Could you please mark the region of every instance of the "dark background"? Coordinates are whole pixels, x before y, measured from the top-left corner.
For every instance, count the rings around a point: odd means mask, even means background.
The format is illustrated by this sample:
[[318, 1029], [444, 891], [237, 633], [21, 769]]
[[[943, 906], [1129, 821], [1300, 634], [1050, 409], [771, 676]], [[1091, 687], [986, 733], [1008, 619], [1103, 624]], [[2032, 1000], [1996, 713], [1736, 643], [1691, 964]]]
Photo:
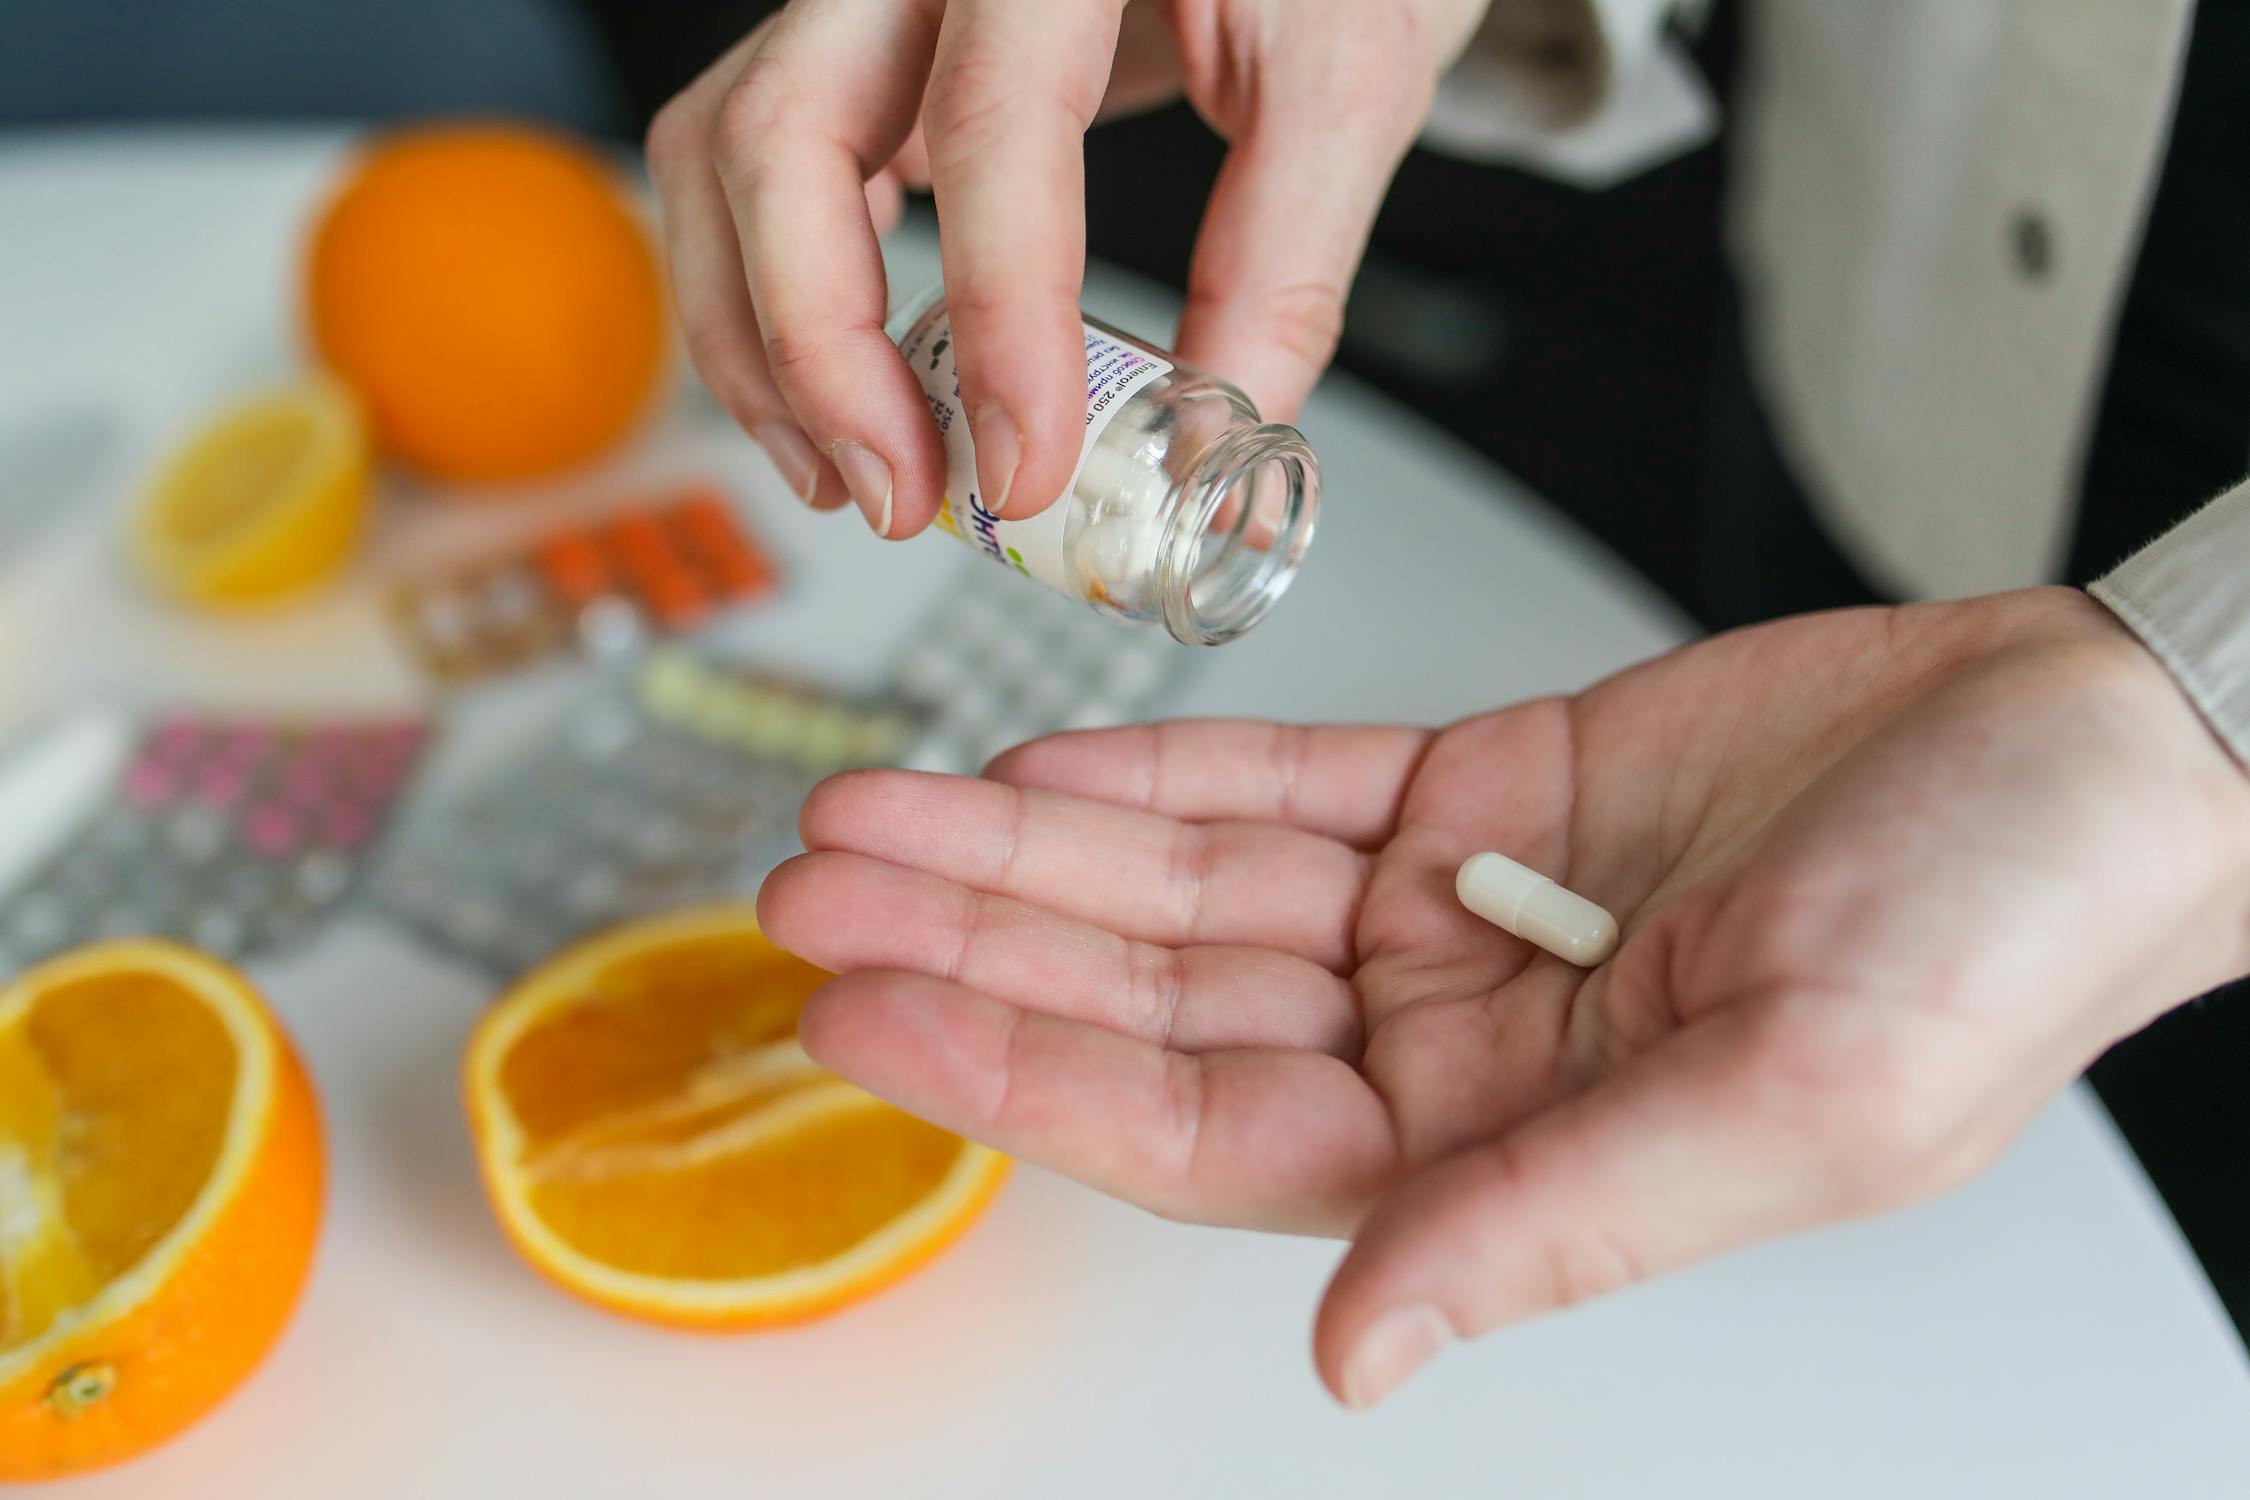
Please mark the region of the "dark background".
[[[1814, 525], [1750, 383], [1740, 337], [1740, 295], [1720, 248], [1727, 145], [1723, 139], [1600, 194], [1416, 151], [1401, 168], [1351, 300], [1338, 364], [1477, 447], [1569, 513], [1709, 628], [1877, 598]], [[0, 11], [0, 125], [164, 118], [379, 118], [438, 112], [522, 112], [633, 143], [653, 110], [773, 6], [756, 0], [401, 0], [379, 7], [290, 5], [287, 1], [10, 0]], [[2250, 89], [2250, 6], [2201, 5], [2172, 160], [2158, 194], [2083, 480], [2071, 581], [2082, 582], [2241, 473], [2250, 435]], [[2250, 1338], [2250, 1090], [2250, 1016], [2241, 987], [2172, 1013], [2095, 1064], [2091, 1080], [2167, 1202], [2243, 1333]], [[1178, 285], [1222, 146], [1187, 109], [1176, 108], [1100, 128], [1086, 142], [1092, 253]], [[1734, 86], [1744, 6], [1721, 0], [1691, 47], [1722, 99]]]

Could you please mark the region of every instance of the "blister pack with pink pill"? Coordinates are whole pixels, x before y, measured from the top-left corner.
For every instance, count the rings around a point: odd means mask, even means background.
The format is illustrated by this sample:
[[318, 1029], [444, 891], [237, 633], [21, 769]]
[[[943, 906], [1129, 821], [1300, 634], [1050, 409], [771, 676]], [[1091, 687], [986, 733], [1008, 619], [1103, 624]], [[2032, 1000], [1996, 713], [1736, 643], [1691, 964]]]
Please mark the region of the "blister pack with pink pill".
[[89, 716], [0, 767], [0, 805], [20, 801], [48, 826], [44, 845], [0, 896], [0, 960], [22, 965], [95, 938], [132, 935], [169, 936], [231, 959], [285, 944], [311, 929], [349, 896], [426, 748], [430, 725], [414, 716], [304, 720], [223, 715], [171, 715], [148, 724]]

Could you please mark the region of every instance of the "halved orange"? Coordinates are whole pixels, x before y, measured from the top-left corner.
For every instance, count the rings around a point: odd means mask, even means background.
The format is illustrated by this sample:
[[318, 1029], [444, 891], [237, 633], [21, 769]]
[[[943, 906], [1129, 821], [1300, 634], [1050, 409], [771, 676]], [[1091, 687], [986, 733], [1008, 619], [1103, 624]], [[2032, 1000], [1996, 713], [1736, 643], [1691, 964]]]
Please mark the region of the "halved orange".
[[240, 973], [187, 947], [132, 939], [84, 948], [25, 973], [0, 993], [0, 1479], [41, 1479], [124, 1460], [176, 1434], [217, 1404], [247, 1376], [286, 1325], [310, 1266], [320, 1212], [322, 1156], [315, 1106], [307, 1078], [272, 1016]]
[[619, 928], [559, 955], [521, 980], [475, 1030], [464, 1065], [468, 1106], [487, 1189], [506, 1233], [534, 1267], [568, 1291], [615, 1311], [677, 1326], [726, 1330], [806, 1321], [865, 1297], [911, 1272], [956, 1239], [982, 1213], [1007, 1173], [1008, 1159], [908, 1115], [817, 1068], [794, 1039], [804, 1000], [830, 975], [772, 946], [745, 905], [696, 909]]

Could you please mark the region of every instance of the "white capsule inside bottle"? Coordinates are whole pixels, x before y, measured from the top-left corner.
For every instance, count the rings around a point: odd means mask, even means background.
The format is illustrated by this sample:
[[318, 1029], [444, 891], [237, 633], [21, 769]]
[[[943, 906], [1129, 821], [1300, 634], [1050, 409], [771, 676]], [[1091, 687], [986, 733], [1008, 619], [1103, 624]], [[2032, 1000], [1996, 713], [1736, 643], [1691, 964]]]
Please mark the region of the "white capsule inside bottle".
[[1456, 893], [1464, 907], [1477, 916], [1573, 964], [1590, 968], [1607, 960], [1616, 950], [1620, 930], [1613, 916], [1601, 906], [1555, 883], [1552, 879], [1494, 851], [1472, 855], [1457, 871]]

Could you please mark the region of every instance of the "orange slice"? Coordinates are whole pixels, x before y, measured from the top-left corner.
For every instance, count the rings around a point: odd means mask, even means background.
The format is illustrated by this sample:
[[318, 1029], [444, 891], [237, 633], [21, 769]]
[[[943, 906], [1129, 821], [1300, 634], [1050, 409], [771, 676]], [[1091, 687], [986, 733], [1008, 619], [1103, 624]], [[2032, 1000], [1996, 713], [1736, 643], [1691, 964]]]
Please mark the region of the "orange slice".
[[313, 1097], [304, 1072], [260, 999], [239, 973], [188, 948], [138, 939], [84, 948], [26, 973], [0, 993], [0, 1479], [41, 1479], [124, 1460], [178, 1433], [219, 1402], [247, 1376], [285, 1326], [310, 1265], [319, 1214], [323, 1162]]
[[918, 1268], [964, 1232], [995, 1195], [1008, 1159], [911, 1117], [816, 1067], [795, 1042], [795, 1021], [808, 995], [831, 976], [769, 944], [746, 905], [696, 909], [618, 929], [562, 954], [522, 979], [478, 1026], [465, 1061], [467, 1102], [488, 1192], [507, 1235], [534, 1267], [567, 1290], [609, 1309], [677, 1326], [723, 1330], [807, 1321], [867, 1296]]
[[256, 603], [299, 590], [328, 576], [345, 562], [366, 517], [371, 459], [359, 409], [350, 394], [334, 382], [314, 381], [273, 391], [220, 413], [169, 460], [136, 515], [130, 544], [136, 566], [154, 588], [189, 602], [224, 605]]

